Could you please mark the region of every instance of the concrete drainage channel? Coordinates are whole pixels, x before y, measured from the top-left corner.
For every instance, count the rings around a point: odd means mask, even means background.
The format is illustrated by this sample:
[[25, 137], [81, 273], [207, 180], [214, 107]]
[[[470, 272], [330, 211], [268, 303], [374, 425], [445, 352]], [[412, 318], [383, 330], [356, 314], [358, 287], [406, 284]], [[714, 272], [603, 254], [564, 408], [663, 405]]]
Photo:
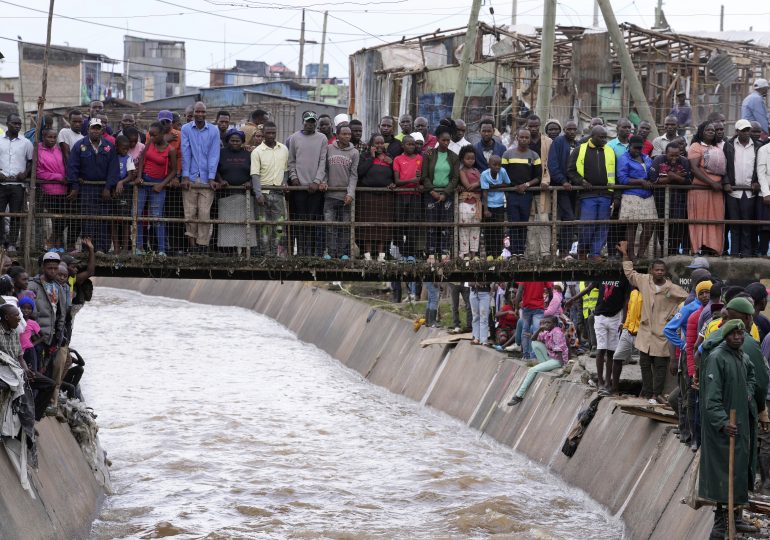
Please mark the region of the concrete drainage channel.
[[419, 347], [421, 340], [438, 335], [440, 331], [423, 327], [415, 333], [411, 322], [353, 299], [298, 282], [289, 283], [244, 281], [119, 279], [100, 278], [97, 285], [129, 289], [147, 294], [176, 298], [204, 304], [231, 305], [251, 309], [275, 319], [297, 334], [299, 339], [315, 345], [377, 385], [444, 412], [543, 465], [575, 487], [580, 488], [624, 522], [630, 538], [670, 540], [707, 537], [713, 521], [708, 507], [695, 511], [682, 504], [694, 454], [669, 433], [665, 425], [640, 417], [620, 413], [611, 399], [603, 399], [574, 456], [569, 458], [560, 452], [565, 436], [574, 424], [577, 415], [595, 396], [594, 390], [579, 381], [584, 371], [576, 367], [568, 376], [538, 375], [523, 402], [513, 409], [504, 405], [527, 371], [525, 365], [484, 347], [475, 347], [463, 342], [451, 348], [444, 346]]

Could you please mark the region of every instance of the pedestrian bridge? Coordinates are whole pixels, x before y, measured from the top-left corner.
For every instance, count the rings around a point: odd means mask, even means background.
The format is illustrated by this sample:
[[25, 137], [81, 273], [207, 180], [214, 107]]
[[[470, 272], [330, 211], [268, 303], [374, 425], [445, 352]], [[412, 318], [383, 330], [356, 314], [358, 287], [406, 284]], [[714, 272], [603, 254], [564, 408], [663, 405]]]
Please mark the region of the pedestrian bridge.
[[[79, 238], [91, 237], [97, 250], [96, 269], [97, 276], [126, 277], [262, 280], [345, 281], [422, 281], [483, 282], [517, 280], [588, 280], [620, 277], [622, 270], [619, 258], [565, 260], [564, 256], [580, 231], [604, 228], [609, 230], [606, 253], [615, 254], [614, 244], [625, 237], [628, 226], [646, 226], [654, 232], [648, 258], [637, 261], [637, 268], [645, 271], [654, 253], [666, 255], [673, 276], [686, 277], [691, 257], [677, 254], [687, 248], [687, 224], [770, 224], [770, 222], [695, 220], [687, 218], [686, 191], [696, 186], [667, 186], [654, 189], [658, 219], [619, 220], [616, 212], [610, 220], [558, 221], [557, 192], [561, 197], [564, 188], [533, 188], [533, 214], [528, 222], [507, 222], [504, 213], [482, 222], [469, 222], [458, 212], [459, 192], [438, 215], [426, 210], [432, 202], [427, 194], [416, 195], [417, 213], [399, 215], [404, 190], [359, 187], [348, 209], [319, 222], [319, 216], [297, 215], [292, 206], [296, 192], [309, 193], [304, 187], [275, 187], [270, 192], [285, 207], [291, 219], [269, 216], [263, 201], [256, 199], [248, 186], [221, 188], [217, 191], [209, 218], [184, 219], [181, 188], [167, 187], [161, 216], [150, 205], [140, 209], [139, 187], [119, 195], [99, 191], [99, 203], [41, 196], [39, 184], [37, 197], [28, 199], [26, 212], [0, 214], [9, 218], [5, 230], [6, 245], [14, 235], [19, 245], [18, 259], [29, 268], [37, 268], [36, 259], [46, 250], [57, 247], [67, 251], [82, 247]], [[712, 258], [712, 270], [722, 279], [751, 281], [770, 276], [770, 261], [765, 258]], [[208, 245], [190, 245], [189, 222], [208, 231]], [[503, 260], [499, 256], [510, 236], [510, 251], [526, 253]], [[471, 246], [471, 257], [459, 258], [464, 240]], [[432, 245], [437, 253], [435, 261], [425, 257], [425, 249]], [[580, 188], [573, 188], [568, 196], [573, 197]], [[627, 186], [614, 186], [618, 194]]]

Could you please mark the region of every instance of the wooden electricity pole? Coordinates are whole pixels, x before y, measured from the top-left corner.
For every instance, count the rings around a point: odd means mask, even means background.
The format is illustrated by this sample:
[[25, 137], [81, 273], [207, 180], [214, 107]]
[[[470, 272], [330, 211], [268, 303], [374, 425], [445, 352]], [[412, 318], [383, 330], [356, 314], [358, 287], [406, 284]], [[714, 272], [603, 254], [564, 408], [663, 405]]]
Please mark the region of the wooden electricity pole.
[[473, 0], [466, 36], [466, 40], [463, 48], [458, 79], [457, 79], [452, 111], [452, 118], [461, 118], [463, 111], [470, 64], [475, 58], [476, 43], [478, 28], [478, 21], [481, 4], [481, 0]]
[[539, 75], [537, 99], [536, 104], [536, 114], [541, 118], [543, 123], [549, 118], [550, 105], [552, 89], [553, 73], [553, 62], [555, 38], [556, 4], [556, 0], [545, 0], [545, 7], [542, 32], [541, 45], [541, 51], [539, 67]]
[[[38, 102], [37, 115], [37, 121], [34, 134], [32, 167], [32, 171], [28, 193], [28, 211], [25, 223], [24, 254], [25, 268], [33, 268], [31, 261], [31, 248], [33, 243], [39, 240], [33, 238], [35, 215], [36, 185], [36, 179], [39, 145], [38, 141], [41, 140], [41, 132], [43, 121], [43, 116], [44, 102], [47, 92], [49, 55], [52, 29], [52, 21], [55, 0], [50, 0], [47, 27], [47, 34], [44, 52], [41, 94], [41, 98]], [[21, 57], [19, 66], [21, 70]], [[19, 79], [21, 80], [21, 71]], [[16, 238], [11, 240], [15, 242]]]
[[324, 16], [321, 45], [319, 69], [318, 70], [316, 80], [316, 87], [315, 102], [320, 102], [321, 101], [320, 97], [321, 89], [323, 83], [324, 77], [323, 69], [324, 63], [325, 46], [327, 29], [328, 11], [324, 11]]
[[301, 27], [300, 34], [300, 40], [292, 39], [288, 39], [285, 41], [299, 43], [300, 48], [299, 55], [299, 63], [297, 76], [300, 83], [303, 77], [302, 73], [304, 65], [303, 63], [304, 59], [304, 48], [305, 44], [317, 44], [317, 41], [309, 40], [305, 40], [305, 11], [303, 8], [302, 13]]
[[624, 78], [627, 82], [632, 98], [642, 120], [648, 121], [651, 126], [651, 137], [654, 138], [659, 135], [656, 123], [646, 98], [643, 88], [635, 70], [630, 54], [626, 47], [623, 36], [611, 6], [609, 0], [597, 0], [602, 13], [612, 42], [616, 50]]

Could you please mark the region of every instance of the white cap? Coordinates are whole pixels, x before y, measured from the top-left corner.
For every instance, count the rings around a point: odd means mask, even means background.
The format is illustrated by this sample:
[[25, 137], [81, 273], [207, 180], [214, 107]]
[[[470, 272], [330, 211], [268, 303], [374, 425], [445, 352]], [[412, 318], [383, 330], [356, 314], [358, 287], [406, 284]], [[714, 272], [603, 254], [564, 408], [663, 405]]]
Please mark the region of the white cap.
[[745, 129], [751, 129], [751, 122], [745, 119], [741, 119], [735, 122], [735, 130], [737, 131], [741, 131]]
[[97, 117], [93, 117], [95, 118], [91, 118], [89, 123], [89, 127], [98, 125], [98, 126], [102, 127], [103, 125], [103, 121], [99, 118]]
[[757, 89], [766, 88], [770, 87], [770, 83], [768, 83], [768, 80], [761, 78], [755, 80], [753, 85], [754, 89]]
[[409, 135], [417, 142], [418, 141], [424, 144], [425, 142], [423, 135], [419, 132], [414, 132]]
[[334, 117], [334, 126], [336, 127], [343, 123], [348, 123], [350, 122], [350, 118], [347, 114], [343, 113], [339, 114]]
[[61, 261], [61, 258], [59, 254], [55, 252], [46, 252], [43, 257], [43, 261]]

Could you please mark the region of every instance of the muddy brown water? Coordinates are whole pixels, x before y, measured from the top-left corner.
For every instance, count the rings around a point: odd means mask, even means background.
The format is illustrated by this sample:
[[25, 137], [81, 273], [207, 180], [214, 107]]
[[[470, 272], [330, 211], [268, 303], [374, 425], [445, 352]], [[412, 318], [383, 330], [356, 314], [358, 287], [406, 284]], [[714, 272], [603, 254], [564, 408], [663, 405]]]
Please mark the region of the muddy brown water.
[[316, 347], [299, 341], [290, 331], [269, 318], [241, 308], [208, 306], [99, 287], [92, 302], [77, 316], [73, 343], [87, 361], [83, 389], [99, 416], [101, 440], [112, 461], [114, 495], [109, 497], [92, 530], [92, 539], [137, 539], [171, 537], [178, 539], [324, 539], [453, 539], [474, 538], [615, 539], [624, 537], [623, 524], [579, 490], [571, 488], [543, 468], [507, 448], [486, 439], [454, 419], [372, 385]]

